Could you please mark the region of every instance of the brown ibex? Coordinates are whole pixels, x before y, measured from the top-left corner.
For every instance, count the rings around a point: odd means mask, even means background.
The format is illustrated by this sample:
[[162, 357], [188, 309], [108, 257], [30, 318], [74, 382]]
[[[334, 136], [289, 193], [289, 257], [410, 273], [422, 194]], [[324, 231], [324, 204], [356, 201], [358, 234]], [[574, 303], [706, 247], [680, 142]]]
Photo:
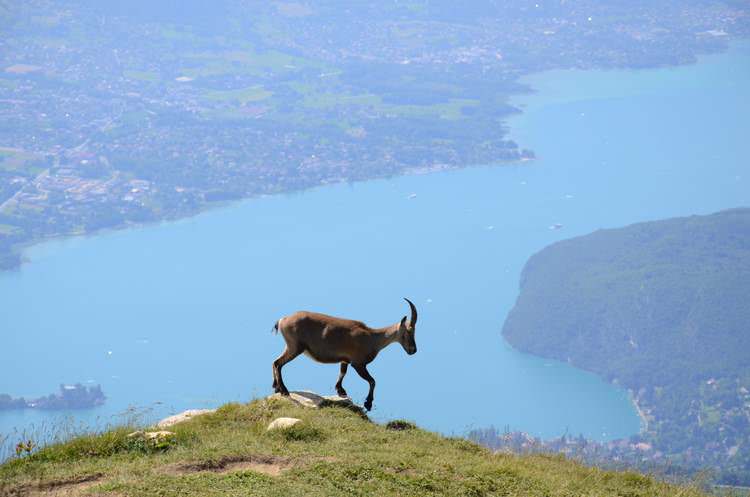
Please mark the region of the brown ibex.
[[417, 310], [411, 301], [405, 298], [411, 309], [411, 318], [408, 324], [406, 315], [396, 324], [382, 328], [371, 328], [361, 322], [339, 318], [317, 313], [301, 311], [282, 318], [275, 324], [274, 330], [281, 333], [286, 343], [286, 349], [273, 363], [273, 388], [278, 394], [289, 395], [281, 374], [282, 367], [302, 353], [321, 363], [340, 363], [340, 373], [335, 387], [339, 396], [346, 397], [347, 394], [342, 385], [349, 363], [361, 377], [369, 383], [369, 392], [363, 405], [368, 411], [372, 408], [375, 380], [369, 373], [366, 366], [375, 359], [380, 350], [397, 341], [409, 355], [416, 353], [417, 349], [414, 336], [417, 319]]

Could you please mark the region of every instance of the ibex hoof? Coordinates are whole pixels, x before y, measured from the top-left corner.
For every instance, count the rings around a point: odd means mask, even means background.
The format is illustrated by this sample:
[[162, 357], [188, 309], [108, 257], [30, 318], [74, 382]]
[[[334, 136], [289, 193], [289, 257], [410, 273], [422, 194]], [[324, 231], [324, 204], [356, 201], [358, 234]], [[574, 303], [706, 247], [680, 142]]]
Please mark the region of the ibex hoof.
[[369, 399], [365, 401], [364, 406], [367, 411], [371, 411], [372, 407], [372, 400]]
[[289, 396], [290, 394], [288, 390], [284, 387], [277, 389], [277, 393], [279, 393], [283, 396]]
[[344, 398], [348, 397], [348, 395], [346, 391], [342, 388], [338, 388], [337, 391], [338, 396]]

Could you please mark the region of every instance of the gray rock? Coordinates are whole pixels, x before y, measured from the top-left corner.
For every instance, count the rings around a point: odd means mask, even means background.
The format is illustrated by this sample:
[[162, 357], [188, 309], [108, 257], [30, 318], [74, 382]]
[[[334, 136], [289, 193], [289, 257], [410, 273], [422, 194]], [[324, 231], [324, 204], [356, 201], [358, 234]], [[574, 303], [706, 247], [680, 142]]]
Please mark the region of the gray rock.
[[322, 396], [312, 392], [306, 391], [292, 391], [288, 397], [283, 396], [277, 393], [267, 397], [270, 399], [284, 399], [289, 400], [300, 406], [310, 408], [318, 408], [332, 406], [338, 406], [358, 410], [362, 409], [351, 401], [349, 397], [330, 396]]

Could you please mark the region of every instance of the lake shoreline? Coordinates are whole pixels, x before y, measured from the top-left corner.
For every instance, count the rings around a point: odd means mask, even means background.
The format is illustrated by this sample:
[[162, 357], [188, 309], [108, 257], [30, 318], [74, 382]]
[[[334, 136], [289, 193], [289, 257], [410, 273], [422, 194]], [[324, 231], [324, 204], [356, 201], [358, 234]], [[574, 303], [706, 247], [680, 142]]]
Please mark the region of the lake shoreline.
[[193, 219], [204, 214], [236, 206], [243, 203], [255, 201], [266, 198], [308, 193], [323, 188], [344, 184], [359, 184], [401, 177], [420, 176], [480, 167], [505, 167], [533, 163], [536, 159], [526, 157], [512, 160], [505, 160], [487, 164], [473, 164], [461, 166], [453, 166], [446, 164], [437, 164], [430, 166], [422, 166], [408, 169], [397, 175], [373, 176], [361, 179], [333, 181], [301, 188], [253, 195], [239, 199], [218, 201], [203, 205], [201, 209], [183, 216], [168, 217], [144, 222], [127, 222], [119, 225], [109, 226], [93, 231], [51, 235], [19, 244], [15, 252], [18, 256], [17, 262], [10, 265], [0, 265], [0, 275], [21, 270], [23, 266], [33, 263], [27, 252], [43, 244], [59, 242], [71, 239], [83, 239], [121, 232], [146, 228]]
[[584, 72], [595, 71], [655, 71], [667, 68], [671, 69], [700, 64], [703, 58], [724, 54], [737, 44], [748, 42], [747, 38], [737, 38], [730, 40], [725, 49], [707, 53], [698, 53], [694, 61], [676, 65], [629, 68], [581, 69], [573, 67], [566, 69], [557, 69], [521, 75], [519, 80], [528, 86], [529, 90], [511, 96], [510, 103], [519, 111], [507, 117], [502, 124], [508, 126], [508, 138], [516, 143], [519, 157], [509, 160], [501, 160], [496, 163], [460, 165], [438, 164], [408, 168], [394, 175], [374, 175], [359, 179], [350, 180], [346, 179], [328, 182], [269, 193], [265, 193], [203, 205], [197, 210], [184, 215], [170, 216], [145, 222], [127, 222], [119, 225], [109, 226], [91, 232], [79, 233], [56, 234], [19, 243], [15, 249], [0, 255], [9, 258], [11, 262], [0, 256], [0, 274], [20, 270], [22, 266], [31, 262], [25, 254], [29, 249], [45, 242], [62, 240], [67, 238], [97, 236], [107, 233], [158, 225], [193, 218], [204, 213], [260, 198], [306, 192], [320, 188], [343, 183], [360, 183], [404, 176], [419, 175], [476, 167], [514, 165], [537, 161], [535, 150], [531, 149], [531, 158], [524, 155], [525, 149], [513, 135], [514, 127], [511, 122], [523, 118], [527, 110], [525, 102], [529, 99], [538, 99], [543, 96], [540, 91], [533, 86], [534, 81], [548, 73], [572, 71]]

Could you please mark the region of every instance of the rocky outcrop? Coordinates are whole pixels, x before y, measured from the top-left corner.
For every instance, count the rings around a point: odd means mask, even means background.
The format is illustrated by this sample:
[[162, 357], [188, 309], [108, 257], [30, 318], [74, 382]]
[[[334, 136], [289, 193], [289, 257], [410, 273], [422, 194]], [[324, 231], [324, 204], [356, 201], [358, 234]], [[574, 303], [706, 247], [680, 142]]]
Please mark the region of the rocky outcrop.
[[[274, 394], [266, 398], [269, 399], [278, 399], [291, 402], [302, 407], [314, 409], [334, 406], [347, 408], [365, 416], [365, 412], [363, 408], [355, 403], [348, 397], [329, 396], [322, 396], [310, 391], [292, 391], [288, 397], [278, 394]], [[197, 416], [215, 412], [217, 409], [190, 409], [163, 419], [158, 422], [155, 426], [160, 429], [164, 429]], [[269, 426], [269, 430], [277, 428], [285, 428], [294, 424], [283, 425], [286, 421], [277, 426], [272, 429], [273, 421]], [[289, 420], [297, 418], [279, 418], [273, 422], [280, 420]]]
[[306, 391], [292, 391], [289, 396], [283, 396], [277, 393], [267, 397], [270, 399], [280, 399], [290, 401], [302, 407], [311, 408], [320, 408], [334, 406], [343, 407], [360, 412], [364, 414], [363, 408], [354, 403], [349, 397], [329, 396], [322, 396], [312, 392]]

